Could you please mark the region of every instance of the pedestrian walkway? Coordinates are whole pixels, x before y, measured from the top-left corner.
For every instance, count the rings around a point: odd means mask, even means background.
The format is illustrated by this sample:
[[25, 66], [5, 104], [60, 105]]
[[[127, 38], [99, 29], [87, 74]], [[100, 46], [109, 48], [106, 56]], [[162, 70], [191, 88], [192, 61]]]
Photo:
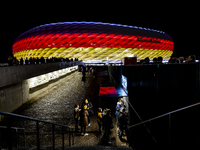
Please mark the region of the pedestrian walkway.
[[[101, 85], [109, 85], [109, 80], [108, 76], [107, 71], [102, 70], [98, 70], [95, 78], [93, 78], [92, 74], [86, 73], [86, 81], [85, 88], [82, 84], [81, 78], [82, 76], [81, 72], [76, 72], [69, 74], [66, 78], [66, 80], [50, 89], [37, 98], [29, 102], [14, 112], [15, 113], [26, 116], [48, 121], [57, 123], [62, 124], [73, 127], [75, 126], [75, 122], [73, 117], [74, 115], [74, 106], [77, 101], [80, 105], [87, 97], [91, 103], [92, 102], [95, 111], [95, 115], [91, 117], [91, 126], [86, 128], [86, 133], [90, 134], [87, 136], [81, 136], [80, 133], [76, 133], [74, 139], [74, 145], [86, 146], [103, 145], [102, 139], [103, 135], [98, 134], [97, 112], [98, 104], [98, 99], [99, 89]], [[113, 118], [114, 129], [111, 130], [110, 141], [111, 142], [110, 146], [127, 145], [126, 141], [125, 143], [120, 142], [117, 136], [117, 130], [115, 116]], [[31, 122], [21, 121], [12, 121], [14, 122], [13, 126], [22, 126], [29, 129], [29, 133], [34, 133], [35, 125]], [[114, 111], [116, 110], [111, 110]]]

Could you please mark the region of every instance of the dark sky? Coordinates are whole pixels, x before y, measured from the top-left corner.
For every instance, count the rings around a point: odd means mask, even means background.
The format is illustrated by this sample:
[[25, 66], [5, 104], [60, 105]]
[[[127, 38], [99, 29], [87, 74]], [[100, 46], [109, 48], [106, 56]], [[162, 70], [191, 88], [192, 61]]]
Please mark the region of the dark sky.
[[28, 3], [10, 2], [9, 1], [3, 2], [2, 8], [6, 8], [0, 10], [1, 14], [1, 47], [0, 62], [5, 62], [8, 56], [12, 54], [12, 44], [17, 36], [26, 31], [40, 25], [45, 24], [58, 22], [75, 21], [90, 21], [112, 23], [137, 26], [149, 28], [163, 31], [170, 35], [174, 40], [175, 47], [174, 52], [175, 56], [183, 56], [191, 54], [200, 55], [198, 44], [200, 39], [198, 35], [200, 26], [199, 19], [199, 12], [197, 6], [199, 5], [192, 3], [182, 3], [174, 4], [167, 1], [161, 4], [157, 3], [146, 3], [143, 1], [139, 4], [134, 1], [119, 1], [119, 4], [114, 1], [114, 3], [99, 1], [88, 3], [81, 3], [78, 1], [74, 1], [72, 2], [68, 1], [64, 2], [56, 0], [58, 1], [38, 1], [29, 1]]

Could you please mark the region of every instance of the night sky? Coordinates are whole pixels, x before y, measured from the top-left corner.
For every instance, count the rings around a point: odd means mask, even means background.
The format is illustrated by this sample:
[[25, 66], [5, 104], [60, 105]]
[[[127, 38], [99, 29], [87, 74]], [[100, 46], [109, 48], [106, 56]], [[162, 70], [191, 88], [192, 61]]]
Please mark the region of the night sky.
[[198, 37], [200, 25], [199, 21], [200, 17], [198, 7], [197, 9], [198, 4], [190, 3], [191, 2], [174, 4], [167, 1], [161, 4], [157, 3], [146, 3], [143, 1], [139, 4], [134, 1], [122, 1], [111, 3], [111, 1], [99, 1], [88, 3], [81, 3], [78, 1], [72, 1], [74, 2], [65, 1], [65, 3], [58, 1], [38, 1], [29, 1], [28, 3], [10, 2], [9, 1], [3, 2], [2, 8], [5, 8], [0, 10], [1, 14], [1, 47], [0, 62], [6, 62], [9, 55], [12, 55], [12, 45], [15, 39], [22, 33], [37, 26], [50, 23], [74, 21], [92, 21], [97, 22], [112, 23], [142, 27], [158, 30], [164, 31], [172, 37], [174, 41], [174, 56], [185, 56], [191, 54], [195, 54], [196, 56], [200, 56], [200, 50], [198, 45], [200, 38]]

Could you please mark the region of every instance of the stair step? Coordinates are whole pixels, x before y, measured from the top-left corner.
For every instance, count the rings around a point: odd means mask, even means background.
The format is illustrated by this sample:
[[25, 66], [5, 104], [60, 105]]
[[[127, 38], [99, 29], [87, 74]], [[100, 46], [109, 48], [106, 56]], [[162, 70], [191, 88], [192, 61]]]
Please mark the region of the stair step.
[[[65, 149], [70, 150], [70, 149], [73, 150], [132, 150], [132, 149], [126, 146], [71, 146], [73, 147], [68, 148], [70, 147], [65, 147]], [[29, 147], [23, 148], [24, 147], [17, 148], [13, 148], [13, 150], [37, 150], [37, 147], [35, 146], [31, 147]], [[48, 150], [46, 149], [50, 150], [53, 149], [52, 146], [42, 146], [41, 145], [40, 150]], [[55, 149], [58, 150], [62, 150], [62, 146], [56, 146]], [[4, 150], [9, 150], [7, 149], [1, 149]]]
[[132, 149], [126, 146], [73, 146], [70, 148], [67, 149], [80, 150], [132, 150]]

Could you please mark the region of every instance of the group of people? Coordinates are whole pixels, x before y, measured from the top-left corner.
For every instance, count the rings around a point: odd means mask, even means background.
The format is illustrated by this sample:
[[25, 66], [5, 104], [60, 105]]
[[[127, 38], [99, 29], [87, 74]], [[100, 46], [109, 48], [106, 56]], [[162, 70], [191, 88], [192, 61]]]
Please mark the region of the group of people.
[[91, 73], [91, 71], [94, 79], [96, 75], [96, 68], [92, 68], [92, 67], [88, 69], [88, 67], [84, 68], [85, 67], [81, 67], [82, 77], [82, 85], [85, 87], [86, 78], [86, 74], [87, 70], [90, 76]]
[[113, 127], [114, 128], [111, 115], [111, 110], [107, 108], [103, 111], [102, 112], [102, 108], [98, 108], [98, 117], [97, 119], [99, 128], [98, 133], [99, 134], [101, 135], [102, 133], [102, 129], [104, 130], [104, 134], [103, 139], [104, 143], [109, 143], [110, 145], [111, 141], [110, 143], [109, 140], [110, 131]]
[[161, 57], [154, 58], [152, 63], [150, 63], [150, 61], [149, 57], [147, 57], [143, 60], [140, 60], [139, 64], [143, 64], [141, 65], [146, 64], [162, 64], [163, 58]]
[[30, 57], [29, 60], [27, 57], [25, 60], [22, 58], [18, 61], [16, 58], [16, 57], [9, 56], [8, 58], [8, 62], [9, 66], [23, 65], [36, 64], [52, 63], [55, 62], [63, 62], [67, 61], [65, 62], [71, 61], [78, 61], [78, 58], [76, 58], [73, 60], [73, 58], [69, 59], [70, 58], [55, 58], [57, 57], [47, 58], [42, 57], [40, 58], [34, 58]]
[[[195, 62], [196, 58], [196, 56], [194, 55], [188, 55], [190, 56], [182, 57], [184, 56], [178, 57], [171, 57], [168, 62], [168, 64], [181, 63], [188, 63]], [[147, 57], [143, 60], [140, 60], [139, 64], [143, 65], [144, 64], [163, 64], [163, 58], [161, 57], [153, 58], [152, 62], [151, 63], [149, 57]]]
[[115, 113], [117, 122], [118, 135], [120, 140], [122, 141], [123, 139], [122, 140], [123, 131], [125, 131], [127, 138], [128, 140], [128, 112], [126, 111], [126, 107], [123, 103], [123, 100], [120, 99], [117, 103], [116, 109]]
[[96, 74], [97, 69], [93, 67], [86, 67], [86, 72], [87, 70], [90, 75], [92, 73], [94, 79]]
[[[93, 106], [91, 102], [88, 102], [88, 99], [85, 99], [80, 108], [78, 101], [75, 105], [74, 113], [75, 125], [75, 132], [79, 132], [80, 129], [82, 131], [80, 132], [82, 136], [87, 136], [86, 129], [87, 126], [91, 126], [91, 116], [94, 115]], [[110, 130], [113, 128], [114, 128], [111, 115], [111, 110], [107, 108], [103, 110], [102, 108], [98, 108], [97, 114], [98, 130], [98, 134], [100, 135], [102, 134], [102, 130], [104, 130], [103, 141], [110, 144], [109, 139]], [[116, 109], [115, 113], [117, 122], [118, 135], [120, 140], [123, 141], [122, 137], [123, 133], [124, 130], [125, 132], [128, 140], [128, 127], [127, 129], [128, 123], [128, 112], [126, 111], [126, 107], [123, 103], [123, 100], [120, 99], [117, 103]], [[77, 128], [81, 125], [81, 129]]]
[[[74, 118], [76, 123], [75, 124], [75, 132], [78, 132], [78, 130], [81, 130], [81, 134], [82, 136], [86, 136], [90, 134], [86, 133], [86, 128], [87, 126], [91, 126], [91, 116], [94, 115], [93, 106], [91, 102], [88, 102], [88, 99], [85, 99], [80, 109], [78, 102], [75, 105], [74, 114]], [[111, 143], [107, 140], [109, 140], [110, 129], [114, 128], [112, 121], [111, 112], [111, 110], [109, 109], [105, 109], [103, 112], [102, 108], [98, 108], [97, 114], [98, 114], [97, 120], [99, 128], [98, 133], [100, 135], [102, 134], [102, 130], [104, 130], [104, 134], [103, 139], [105, 143]], [[80, 126], [81, 126], [81, 129], [77, 128]]]
[[196, 58], [196, 56], [194, 55], [188, 55], [190, 56], [182, 57], [184, 56], [178, 57], [171, 57], [169, 61], [169, 64], [178, 63], [190, 63], [195, 62]]
[[93, 106], [91, 102], [88, 102], [88, 98], [87, 100], [86, 98], [82, 104], [81, 109], [77, 101], [76, 105], [75, 103], [74, 115], [75, 123], [76, 121], [75, 128], [75, 132], [79, 132], [77, 131], [80, 130], [78, 127], [80, 123], [81, 129], [81, 135], [87, 136], [89, 134], [87, 133], [86, 132], [86, 126], [90, 126], [91, 124], [91, 116], [94, 115]]

